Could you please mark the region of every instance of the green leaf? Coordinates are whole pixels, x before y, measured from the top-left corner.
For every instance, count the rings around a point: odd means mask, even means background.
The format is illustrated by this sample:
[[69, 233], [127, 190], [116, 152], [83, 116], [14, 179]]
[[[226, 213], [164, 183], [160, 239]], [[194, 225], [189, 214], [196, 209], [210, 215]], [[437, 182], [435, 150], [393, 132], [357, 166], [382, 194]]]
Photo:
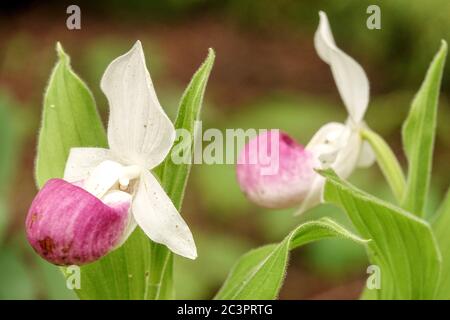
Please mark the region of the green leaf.
[[63, 51], [62, 46], [57, 44], [58, 61], [51, 75], [47, 89], [45, 93], [41, 127], [39, 135], [35, 172], [37, 185], [40, 189], [48, 179], [63, 176], [65, 165], [71, 147], [107, 147], [106, 135], [96, 108], [94, 99], [90, 91], [80, 78], [71, 69], [69, 56]]
[[369, 129], [362, 129], [361, 134], [362, 138], [369, 142], [376, 156], [377, 162], [393, 193], [399, 204], [402, 200], [403, 196], [406, 185], [404, 174], [402, 169], [396, 157], [393, 152], [383, 138], [373, 131]]
[[281, 243], [264, 246], [251, 251], [242, 256], [235, 265], [231, 271], [227, 279], [214, 299], [231, 299], [235, 300], [248, 299], [274, 299], [278, 296], [286, 271], [288, 261], [289, 251], [310, 242], [331, 237], [341, 237], [353, 240], [359, 243], [366, 243], [366, 241], [354, 235], [338, 224], [327, 218], [323, 218], [319, 220], [307, 222], [299, 226], [286, 237]]
[[[38, 163], [42, 163], [36, 169], [36, 177], [40, 187], [48, 178], [62, 177], [67, 156], [71, 147], [82, 146], [90, 146], [105, 147], [106, 138], [96, 111], [94, 101], [86, 87], [70, 68], [68, 57], [58, 45], [60, 59], [52, 75], [45, 99], [43, 120], [38, 151]], [[81, 267], [81, 288], [76, 292], [81, 299], [161, 299], [173, 297], [172, 281], [172, 255], [166, 247], [150, 241], [140, 228], [137, 228], [123, 246], [94, 263]], [[204, 90], [214, 59], [214, 55], [211, 50], [208, 58], [195, 75], [182, 99], [176, 125], [177, 128], [184, 128], [192, 132], [193, 121], [198, 118]], [[189, 171], [189, 167], [177, 168], [177, 174], [172, 174], [170, 170], [176, 170], [168, 164], [167, 174], [160, 176], [162, 184], [177, 208], [180, 209], [185, 186]], [[48, 153], [53, 155], [50, 159]], [[167, 166], [165, 160], [163, 167]]]
[[371, 263], [380, 267], [381, 273], [381, 286], [376, 295], [378, 299], [433, 299], [437, 288], [440, 271], [440, 253], [430, 226], [427, 222], [404, 210], [370, 195], [341, 180], [333, 171], [328, 170], [320, 172], [327, 180], [325, 185], [324, 196], [325, 200], [341, 207], [345, 210], [356, 229], [363, 238], [373, 240], [368, 243], [368, 252]]
[[423, 216], [425, 203], [428, 192], [431, 173], [432, 159], [434, 143], [436, 124], [438, 102], [441, 80], [447, 52], [447, 43], [442, 41], [441, 48], [434, 58], [428, 70], [425, 78], [412, 103], [408, 117], [404, 123], [402, 133], [403, 143], [409, 166], [408, 173], [406, 190], [402, 204], [403, 208], [419, 216]]
[[[182, 129], [188, 131], [192, 138], [191, 142], [195, 142], [195, 121], [199, 119], [201, 108], [206, 87], [215, 59], [215, 55], [213, 50], [209, 49], [207, 58], [194, 75], [182, 96], [176, 120], [174, 125], [177, 130]], [[152, 260], [153, 270], [159, 270], [151, 275], [149, 283], [148, 299], [167, 299], [174, 298], [172, 285], [173, 257], [172, 253], [164, 246], [156, 243], [152, 243], [152, 252], [153, 256]], [[162, 185], [178, 210], [181, 211], [184, 193], [191, 167], [190, 163], [175, 164], [170, 157], [173, 147], [169, 155], [161, 165], [154, 171], [159, 177]]]
[[450, 239], [449, 235], [450, 221], [450, 187], [438, 211], [435, 219], [432, 224], [433, 229], [442, 254], [442, 271], [438, 291], [435, 299], [450, 299]]
[[[191, 136], [191, 143], [187, 152], [187, 156], [192, 156], [194, 143], [196, 138], [194, 124], [199, 119], [203, 98], [210, 73], [214, 62], [215, 56], [213, 49], [209, 49], [208, 55], [205, 61], [193, 76], [190, 83], [184, 92], [180, 102], [178, 114], [174, 124], [176, 129], [183, 129], [188, 131]], [[190, 170], [190, 164], [175, 164], [168, 156], [163, 163], [156, 170], [160, 177], [166, 190], [177, 207], [181, 207], [185, 187]], [[179, 137], [174, 146], [183, 138]]]

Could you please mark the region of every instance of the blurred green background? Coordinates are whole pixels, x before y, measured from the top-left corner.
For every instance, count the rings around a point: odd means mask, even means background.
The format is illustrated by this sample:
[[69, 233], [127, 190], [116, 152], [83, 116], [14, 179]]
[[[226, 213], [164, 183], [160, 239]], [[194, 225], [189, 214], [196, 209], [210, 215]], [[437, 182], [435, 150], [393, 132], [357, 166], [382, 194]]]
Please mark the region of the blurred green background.
[[[170, 115], [174, 116], [183, 89], [211, 46], [216, 50], [217, 58], [207, 90], [203, 112], [204, 128], [281, 128], [304, 144], [321, 125], [329, 121], [343, 121], [346, 115], [328, 67], [316, 55], [313, 45], [313, 35], [318, 23], [318, 9], [327, 12], [338, 45], [362, 64], [371, 82], [371, 101], [366, 118], [368, 125], [384, 136], [404, 163], [400, 140], [400, 128], [414, 94], [421, 82], [428, 66], [442, 39], [450, 40], [450, 0], [345, 1], [245, 0], [211, 1], [206, 0], [128, 1], [111, 0], [103, 2], [76, 1], [81, 8], [81, 30], [71, 31], [66, 28], [66, 8], [70, 3], [51, 1], [44, 4], [40, 1], [2, 1], [0, 17], [0, 299], [53, 299], [76, 298], [67, 288], [59, 271], [36, 256], [26, 243], [23, 226], [28, 207], [36, 191], [33, 179], [33, 164], [44, 89], [56, 59], [55, 44], [59, 40], [72, 59], [73, 68], [93, 91], [104, 120], [108, 114], [106, 100], [98, 87], [101, 75], [110, 61], [128, 50], [137, 39], [142, 40], [150, 69], [161, 103]], [[248, 202], [240, 192], [232, 165], [195, 165], [192, 171], [182, 213], [193, 230], [199, 249], [199, 260], [176, 259], [177, 298], [211, 298], [218, 289], [236, 259], [252, 247], [280, 240], [295, 226], [303, 221], [321, 216], [331, 216], [343, 223], [347, 223], [343, 213], [331, 206], [322, 206], [301, 217], [292, 217], [292, 210], [264, 210]], [[357, 298], [365, 281], [367, 262], [363, 249], [345, 240], [326, 240], [293, 252], [284, 287], [280, 295], [282, 299]], [[428, 204], [429, 212], [433, 212], [450, 181], [450, 106], [450, 76], [448, 63], [444, 76], [439, 114], [431, 195]], [[358, 186], [388, 200], [392, 197], [378, 169], [375, 165], [372, 169], [356, 171], [350, 179]], [[381, 30], [366, 29], [367, 7], [377, 3], [381, 9]]]

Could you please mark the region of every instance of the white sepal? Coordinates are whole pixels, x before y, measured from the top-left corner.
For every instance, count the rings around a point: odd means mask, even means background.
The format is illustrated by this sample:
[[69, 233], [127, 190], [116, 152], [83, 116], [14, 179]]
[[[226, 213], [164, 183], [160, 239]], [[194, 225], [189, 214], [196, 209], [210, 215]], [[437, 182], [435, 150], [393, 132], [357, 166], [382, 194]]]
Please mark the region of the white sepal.
[[315, 34], [314, 41], [315, 47], [318, 54], [323, 61], [330, 65], [334, 79], [341, 97], [345, 105], [350, 116], [355, 123], [359, 123], [363, 118], [369, 102], [369, 81], [362, 67], [352, 58], [336, 46], [330, 27], [326, 14], [320, 10], [320, 21], [319, 26]]
[[194, 260], [197, 256], [196, 248], [192, 234], [187, 225], [163, 189], [158, 181], [150, 171], [143, 171], [140, 179], [138, 188], [134, 197], [132, 205], [132, 212], [135, 220], [149, 238], [158, 243], [164, 244], [172, 251], [177, 254]]
[[126, 164], [132, 164], [151, 169], [161, 163], [168, 153], [175, 139], [175, 130], [172, 123], [163, 110], [158, 100], [147, 68], [141, 44], [138, 40], [130, 51], [114, 60], [107, 68], [101, 80], [101, 87], [108, 100], [110, 108], [110, 113], [108, 125], [108, 142], [113, 153]]
[[106, 160], [112, 160], [112, 156], [110, 150], [101, 148], [71, 148], [65, 168], [64, 176], [64, 180], [71, 182], [76, 182], [84, 180], [89, 176], [90, 172], [102, 162]]

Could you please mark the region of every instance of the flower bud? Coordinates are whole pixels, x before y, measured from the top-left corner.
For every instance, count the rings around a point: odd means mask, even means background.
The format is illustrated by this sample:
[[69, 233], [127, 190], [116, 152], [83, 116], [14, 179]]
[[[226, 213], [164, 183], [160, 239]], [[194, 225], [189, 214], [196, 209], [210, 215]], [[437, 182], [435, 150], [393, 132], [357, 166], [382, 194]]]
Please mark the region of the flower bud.
[[101, 200], [77, 185], [65, 181], [61, 179], [50, 179], [37, 194], [32, 203], [26, 219], [26, 232], [28, 241], [37, 253], [46, 260], [57, 265], [83, 265], [97, 260], [115, 248], [120, 242], [129, 217], [128, 213], [132, 195], [119, 191], [113, 191], [105, 195]]
[[[269, 208], [284, 208], [299, 204], [307, 195], [311, 187], [314, 177], [318, 174], [313, 170], [317, 165], [315, 158], [312, 153], [306, 150], [286, 134], [281, 133], [277, 130], [271, 130], [267, 132], [259, 135], [250, 141], [241, 152], [238, 158], [237, 171], [237, 177], [241, 189], [250, 200], [261, 206]], [[262, 158], [271, 159], [277, 162], [274, 170], [267, 172], [267, 162]]]

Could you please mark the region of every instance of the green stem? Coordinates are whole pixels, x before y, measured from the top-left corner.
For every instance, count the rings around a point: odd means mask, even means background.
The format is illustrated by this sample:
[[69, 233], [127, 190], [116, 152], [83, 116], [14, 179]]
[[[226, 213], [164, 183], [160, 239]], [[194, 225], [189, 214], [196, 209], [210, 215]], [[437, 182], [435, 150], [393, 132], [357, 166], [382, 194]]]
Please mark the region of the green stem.
[[369, 129], [361, 129], [361, 137], [369, 143], [374, 151], [377, 159], [377, 162], [393, 193], [398, 203], [402, 201], [403, 194], [406, 187], [406, 180], [402, 169], [395, 155], [389, 146], [380, 135]]
[[145, 294], [145, 300], [165, 300], [174, 298], [173, 283], [173, 255], [168, 248], [163, 245], [153, 242], [151, 242], [151, 258], [150, 273], [148, 276], [148, 281]]

